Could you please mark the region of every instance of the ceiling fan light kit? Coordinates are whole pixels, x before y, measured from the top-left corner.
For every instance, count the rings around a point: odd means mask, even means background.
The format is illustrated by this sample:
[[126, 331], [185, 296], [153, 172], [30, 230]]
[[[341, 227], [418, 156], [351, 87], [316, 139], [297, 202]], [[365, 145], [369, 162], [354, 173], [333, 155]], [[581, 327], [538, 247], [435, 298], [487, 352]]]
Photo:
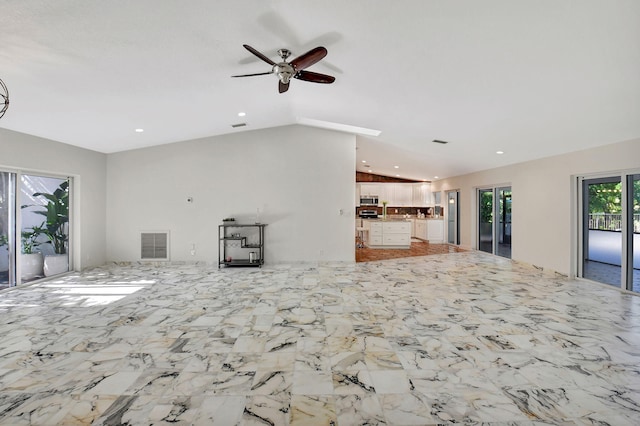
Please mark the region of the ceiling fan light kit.
[[2, 100], [2, 104], [0, 104], [0, 118], [2, 118], [6, 112], [9, 106], [9, 93], [7, 87], [4, 82], [0, 79], [0, 99]]
[[285, 93], [288, 89], [291, 78], [317, 83], [330, 84], [335, 81], [335, 77], [328, 75], [304, 70], [319, 61], [327, 55], [327, 49], [321, 46], [315, 48], [301, 55], [289, 62], [287, 60], [291, 53], [288, 49], [279, 49], [277, 54], [281, 57], [281, 62], [276, 63], [260, 52], [245, 43], [244, 47], [258, 58], [272, 66], [272, 70], [267, 72], [237, 75], [231, 77], [246, 77], [271, 74], [275, 74], [279, 80], [279, 93]]

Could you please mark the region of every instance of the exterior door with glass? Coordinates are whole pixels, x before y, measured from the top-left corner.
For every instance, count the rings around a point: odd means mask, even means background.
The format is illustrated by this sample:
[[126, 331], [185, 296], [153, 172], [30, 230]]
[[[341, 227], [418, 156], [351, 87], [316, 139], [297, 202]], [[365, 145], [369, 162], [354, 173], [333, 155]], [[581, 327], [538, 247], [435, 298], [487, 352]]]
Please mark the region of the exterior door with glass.
[[478, 250], [483, 251], [504, 257], [511, 258], [512, 219], [511, 220], [512, 204], [512, 196], [511, 187], [498, 187], [487, 189], [478, 189], [478, 233], [477, 244]]

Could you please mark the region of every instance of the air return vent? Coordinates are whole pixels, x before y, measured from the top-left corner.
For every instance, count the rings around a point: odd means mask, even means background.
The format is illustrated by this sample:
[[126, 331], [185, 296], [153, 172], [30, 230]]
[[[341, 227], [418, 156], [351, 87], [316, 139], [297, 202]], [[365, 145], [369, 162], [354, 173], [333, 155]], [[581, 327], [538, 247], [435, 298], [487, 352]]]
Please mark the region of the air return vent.
[[434, 143], [443, 144], [448, 144], [448, 142], [446, 141], [434, 139], [432, 142]]
[[246, 123], [238, 123], [236, 124], [232, 124], [231, 127], [236, 128], [243, 127], [247, 125]]
[[166, 232], [141, 232], [141, 260], [169, 260], [169, 233], [165, 231]]

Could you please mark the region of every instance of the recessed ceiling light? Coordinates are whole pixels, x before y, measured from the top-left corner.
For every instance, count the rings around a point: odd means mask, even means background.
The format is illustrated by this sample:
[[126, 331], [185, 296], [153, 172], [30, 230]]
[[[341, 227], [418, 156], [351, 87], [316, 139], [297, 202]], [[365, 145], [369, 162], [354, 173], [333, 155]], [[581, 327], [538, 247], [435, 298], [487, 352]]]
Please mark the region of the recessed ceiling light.
[[505, 153], [502, 151], [496, 151], [496, 154], [501, 155]]
[[367, 171], [370, 173], [372, 173], [372, 170], [370, 169]]
[[394, 175], [397, 177], [400, 177], [400, 175], [398, 174]]
[[436, 179], [440, 178], [438, 176], [434, 176], [435, 180]]
[[366, 163], [366, 160], [363, 160], [360, 162], [365, 163]]
[[244, 112], [240, 112], [239, 111], [238, 116], [242, 117], [246, 116], [246, 113]]
[[140, 133], [144, 132], [144, 129], [140, 128], [136, 128], [135, 131], [135, 132]]
[[396, 165], [395, 164], [394, 168], [397, 169], [400, 167]]

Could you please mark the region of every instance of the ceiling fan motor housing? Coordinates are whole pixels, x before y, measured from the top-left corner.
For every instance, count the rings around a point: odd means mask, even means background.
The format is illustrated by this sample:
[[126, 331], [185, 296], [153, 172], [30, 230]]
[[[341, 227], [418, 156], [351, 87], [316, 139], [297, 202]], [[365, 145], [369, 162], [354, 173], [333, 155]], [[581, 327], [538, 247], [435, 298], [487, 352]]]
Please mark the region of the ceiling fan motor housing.
[[276, 73], [278, 77], [283, 84], [287, 84], [294, 75], [296, 71], [289, 63], [285, 62], [281, 62], [274, 65], [272, 70]]

